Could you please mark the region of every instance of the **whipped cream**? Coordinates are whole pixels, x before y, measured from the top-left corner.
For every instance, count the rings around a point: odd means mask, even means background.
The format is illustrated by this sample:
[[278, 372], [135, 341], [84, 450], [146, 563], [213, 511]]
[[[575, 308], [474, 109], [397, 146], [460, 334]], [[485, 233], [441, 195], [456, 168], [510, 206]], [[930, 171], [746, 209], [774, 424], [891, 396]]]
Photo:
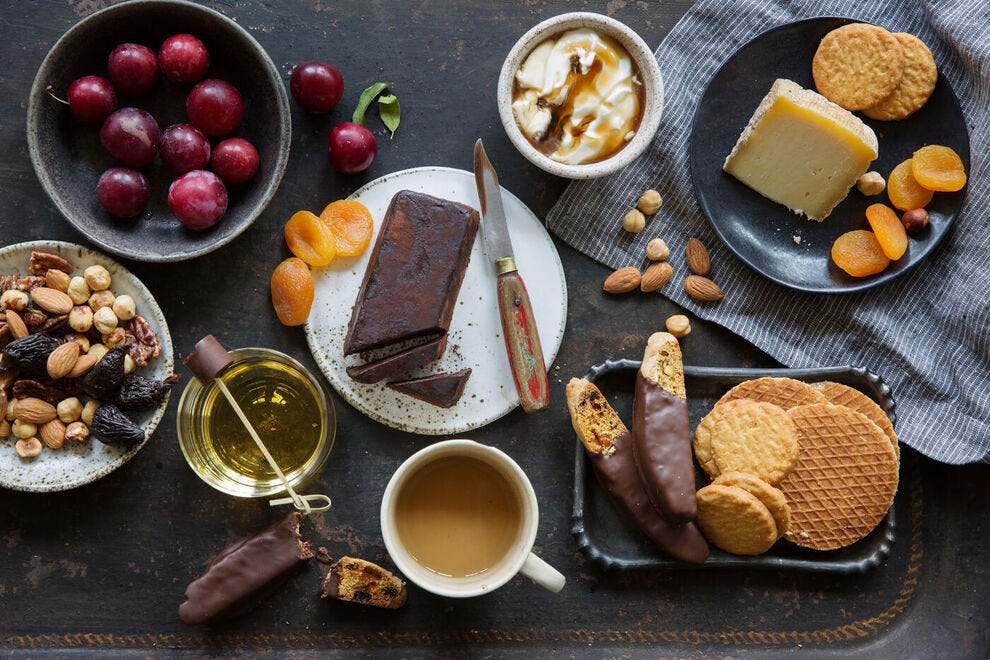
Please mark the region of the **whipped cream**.
[[567, 31], [540, 43], [526, 58], [516, 73], [512, 107], [517, 124], [533, 145], [554, 160], [571, 166], [603, 160], [622, 148], [634, 136], [640, 122], [643, 90], [638, 70], [626, 50], [616, 40], [584, 28]]

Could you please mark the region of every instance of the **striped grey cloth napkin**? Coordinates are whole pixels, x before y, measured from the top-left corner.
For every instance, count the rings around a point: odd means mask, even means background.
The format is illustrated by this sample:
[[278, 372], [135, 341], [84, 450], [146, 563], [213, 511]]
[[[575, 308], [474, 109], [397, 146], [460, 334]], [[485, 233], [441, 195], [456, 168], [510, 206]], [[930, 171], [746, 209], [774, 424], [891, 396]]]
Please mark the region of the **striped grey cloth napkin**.
[[[700, 0], [671, 31], [656, 52], [665, 81], [665, 116], [652, 146], [635, 164], [608, 178], [571, 184], [547, 218], [549, 229], [575, 248], [612, 268], [641, 263], [648, 231], [629, 242], [617, 243], [623, 213], [642, 190], [658, 186], [665, 197], [659, 220], [672, 254], [682, 254], [689, 236], [698, 236], [709, 247], [726, 297], [716, 305], [698, 305], [673, 283], [662, 290], [668, 297], [697, 316], [719, 324], [744, 337], [787, 366], [810, 367], [846, 364], [869, 367], [891, 385], [897, 402], [897, 432], [902, 441], [938, 461], [959, 464], [990, 459], [990, 145], [990, 3], [983, 0], [895, 0], [865, 3], [858, 0]], [[748, 268], [724, 247], [702, 216], [692, 192], [688, 160], [688, 142], [692, 116], [709, 79], [733, 52], [758, 34], [774, 26], [813, 16], [848, 16], [917, 35], [929, 45], [940, 68], [957, 94], [969, 123], [972, 158], [967, 199], [952, 231], [934, 253], [914, 270], [879, 289], [853, 294], [819, 295], [796, 292], [773, 283]]]

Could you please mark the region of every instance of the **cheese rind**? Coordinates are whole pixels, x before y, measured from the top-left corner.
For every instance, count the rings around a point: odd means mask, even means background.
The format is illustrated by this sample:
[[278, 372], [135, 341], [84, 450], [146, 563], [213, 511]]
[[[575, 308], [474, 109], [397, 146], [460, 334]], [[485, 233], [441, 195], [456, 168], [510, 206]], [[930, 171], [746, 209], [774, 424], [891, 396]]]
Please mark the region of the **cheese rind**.
[[847, 195], [850, 189], [878, 155], [878, 143], [875, 133], [854, 115], [813, 91], [805, 89], [790, 80], [777, 79], [761, 102], [724, 163], [723, 170], [762, 195], [816, 221], [823, 221]]

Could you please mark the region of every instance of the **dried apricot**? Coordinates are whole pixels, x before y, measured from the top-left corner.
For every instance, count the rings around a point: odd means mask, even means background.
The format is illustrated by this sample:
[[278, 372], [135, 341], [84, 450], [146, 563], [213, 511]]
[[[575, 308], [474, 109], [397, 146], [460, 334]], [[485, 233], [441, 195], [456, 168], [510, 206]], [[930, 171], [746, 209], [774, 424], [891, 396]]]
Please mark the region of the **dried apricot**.
[[873, 231], [885, 255], [892, 260], [897, 260], [906, 252], [908, 245], [908, 240], [905, 228], [894, 210], [883, 204], [873, 204], [866, 208], [866, 216]]
[[845, 233], [838, 237], [831, 248], [831, 256], [834, 263], [845, 272], [854, 277], [863, 277], [879, 273], [889, 265], [890, 260], [883, 251], [873, 232], [865, 230], [855, 230]]
[[307, 320], [314, 297], [314, 283], [308, 266], [304, 261], [296, 257], [290, 257], [279, 264], [273, 273], [270, 284], [272, 301], [276, 313], [281, 323], [287, 326], [295, 326], [303, 324]]
[[888, 177], [887, 188], [888, 197], [895, 208], [904, 211], [924, 207], [932, 200], [933, 192], [921, 186], [915, 178], [913, 172], [912, 159], [908, 159], [896, 166]]
[[364, 252], [370, 243], [374, 226], [373, 218], [369, 210], [360, 202], [349, 200], [341, 200], [330, 203], [320, 215], [320, 219], [330, 228], [336, 238], [337, 254], [341, 256], [357, 256]]
[[333, 260], [337, 251], [335, 236], [326, 224], [321, 221], [319, 217], [311, 212], [305, 210], [296, 212], [285, 225], [284, 234], [287, 245], [293, 254], [311, 266], [317, 267], [326, 266]]
[[935, 191], [953, 192], [962, 189], [966, 184], [967, 176], [961, 159], [957, 153], [949, 147], [938, 145], [928, 145], [914, 152], [912, 160], [912, 168], [914, 177], [920, 185], [927, 189]]

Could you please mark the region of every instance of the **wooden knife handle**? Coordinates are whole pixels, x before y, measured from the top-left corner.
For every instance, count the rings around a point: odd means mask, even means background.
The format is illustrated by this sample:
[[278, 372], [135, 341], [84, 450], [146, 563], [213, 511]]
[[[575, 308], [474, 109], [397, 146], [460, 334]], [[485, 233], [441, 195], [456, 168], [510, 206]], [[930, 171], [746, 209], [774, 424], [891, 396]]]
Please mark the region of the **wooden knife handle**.
[[523, 411], [532, 412], [547, 409], [549, 402], [548, 379], [541, 344], [530, 301], [523, 281], [518, 272], [514, 271], [499, 276], [497, 282], [497, 298], [505, 342], [514, 381]]

